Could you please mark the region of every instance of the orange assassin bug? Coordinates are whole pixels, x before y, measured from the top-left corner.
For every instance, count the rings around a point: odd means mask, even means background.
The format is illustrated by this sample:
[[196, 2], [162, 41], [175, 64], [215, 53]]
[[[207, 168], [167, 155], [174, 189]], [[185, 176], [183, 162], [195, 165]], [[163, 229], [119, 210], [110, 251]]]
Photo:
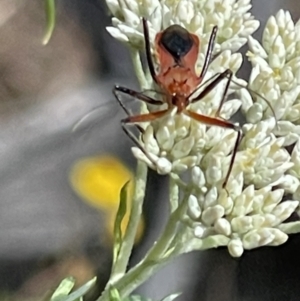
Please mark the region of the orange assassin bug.
[[[218, 27], [213, 27], [209, 41], [208, 48], [200, 75], [196, 74], [195, 67], [199, 51], [200, 43], [198, 36], [189, 32], [179, 25], [173, 25], [158, 33], [155, 38], [155, 48], [160, 68], [157, 74], [151, 56], [151, 49], [147, 21], [143, 18], [142, 20], [143, 24], [145, 47], [147, 61], [150, 73], [153, 80], [161, 90], [163, 96], [161, 100], [150, 97], [143, 92], [139, 92], [117, 85], [114, 87], [113, 92], [117, 100], [128, 115], [129, 116], [121, 121], [123, 129], [132, 140], [141, 147], [137, 139], [125, 126], [129, 124], [153, 121], [166, 115], [175, 107], [177, 108], [177, 114], [184, 114], [195, 120], [210, 126], [217, 126], [235, 130], [237, 135], [229, 167], [222, 187], [225, 188], [229, 178], [234, 162], [241, 136], [241, 132], [239, 127], [232, 123], [219, 117], [219, 114], [225, 100], [233, 74], [231, 70], [227, 69], [206, 81], [207, 85], [197, 96], [195, 96], [201, 86], [204, 77], [210, 64]], [[228, 79], [215, 117], [206, 116], [189, 110], [188, 106], [201, 100], [217, 86], [224, 79]], [[119, 92], [133, 97], [152, 105], [158, 105], [167, 104], [167, 108], [162, 110], [154, 111], [146, 114], [136, 115], [131, 115], [124, 105], [120, 97]]]

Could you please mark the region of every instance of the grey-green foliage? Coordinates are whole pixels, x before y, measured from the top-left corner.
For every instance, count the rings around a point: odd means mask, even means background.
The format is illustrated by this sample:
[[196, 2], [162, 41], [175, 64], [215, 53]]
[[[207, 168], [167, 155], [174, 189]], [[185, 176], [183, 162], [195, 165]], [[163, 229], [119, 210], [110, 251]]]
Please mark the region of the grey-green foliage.
[[68, 277], [63, 280], [53, 294], [50, 299], [50, 301], [82, 301], [83, 299], [82, 297], [88, 292], [95, 283], [96, 281], [96, 277], [89, 281], [85, 284], [73, 292], [71, 293], [72, 290], [75, 284], [75, 279], [72, 277]]

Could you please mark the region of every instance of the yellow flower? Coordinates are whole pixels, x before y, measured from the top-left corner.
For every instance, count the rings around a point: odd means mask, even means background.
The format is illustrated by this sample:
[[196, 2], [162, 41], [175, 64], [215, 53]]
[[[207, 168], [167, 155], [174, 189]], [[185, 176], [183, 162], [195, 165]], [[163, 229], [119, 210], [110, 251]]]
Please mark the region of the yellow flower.
[[[133, 191], [134, 177], [132, 173], [123, 163], [113, 156], [107, 155], [98, 156], [85, 158], [78, 161], [72, 166], [69, 177], [71, 185], [76, 193], [87, 203], [97, 209], [105, 212], [107, 217], [106, 226], [110, 236], [112, 237], [115, 217], [119, 205], [120, 195], [120, 191], [124, 184], [129, 181], [128, 196], [127, 212], [122, 223], [122, 233], [124, 233], [128, 223]], [[140, 223], [136, 238], [137, 242], [141, 237], [143, 232], [144, 224], [143, 219]]]

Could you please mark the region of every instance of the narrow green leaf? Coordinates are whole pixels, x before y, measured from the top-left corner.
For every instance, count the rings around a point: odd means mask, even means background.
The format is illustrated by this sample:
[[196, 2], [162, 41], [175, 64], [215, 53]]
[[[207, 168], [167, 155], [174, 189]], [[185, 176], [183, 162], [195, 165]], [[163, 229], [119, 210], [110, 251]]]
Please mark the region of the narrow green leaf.
[[114, 239], [113, 260], [113, 265], [116, 261], [122, 244], [122, 233], [121, 224], [124, 217], [126, 213], [127, 209], [128, 188], [129, 181], [124, 184], [124, 185], [121, 190], [120, 195], [120, 201], [115, 221], [114, 226]]
[[55, 19], [56, 15], [55, 10], [55, 0], [45, 0], [46, 21], [46, 30], [42, 41], [43, 45], [49, 44], [48, 43], [52, 35], [55, 25]]
[[181, 295], [181, 293], [175, 293], [170, 295], [169, 295], [163, 298], [161, 301], [172, 301], [177, 298], [177, 297]]
[[[93, 279], [89, 281], [85, 284], [79, 288], [69, 295], [67, 296], [61, 297], [60, 299], [54, 300], [57, 301], [80, 301], [82, 296], [84, 296], [91, 288], [96, 282], [96, 277], [93, 278]], [[50, 300], [52, 301], [52, 299]]]
[[71, 291], [74, 286], [75, 282], [75, 280], [73, 277], [69, 277], [62, 280], [62, 281], [51, 297], [50, 301], [57, 301], [61, 299], [63, 297], [68, 295]]
[[167, 259], [171, 254], [172, 256], [172, 254], [175, 249], [175, 247], [172, 247], [166, 251], [163, 255], [162, 259]]

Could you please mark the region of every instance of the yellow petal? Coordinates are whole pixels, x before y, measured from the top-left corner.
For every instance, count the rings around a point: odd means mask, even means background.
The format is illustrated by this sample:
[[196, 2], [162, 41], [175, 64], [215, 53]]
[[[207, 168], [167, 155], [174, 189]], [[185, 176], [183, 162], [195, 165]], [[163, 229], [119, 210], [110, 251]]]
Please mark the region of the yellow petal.
[[[129, 200], [132, 200], [133, 182], [133, 176], [129, 169], [122, 164], [118, 159], [112, 156], [107, 155], [103, 156], [98, 156], [86, 158], [76, 162], [70, 172], [70, 181], [73, 188], [81, 198], [83, 198], [88, 204], [100, 209], [116, 212], [119, 203], [120, 191], [123, 186], [127, 181], [131, 181], [129, 189]], [[130, 208], [130, 204], [128, 204], [128, 208]]]

